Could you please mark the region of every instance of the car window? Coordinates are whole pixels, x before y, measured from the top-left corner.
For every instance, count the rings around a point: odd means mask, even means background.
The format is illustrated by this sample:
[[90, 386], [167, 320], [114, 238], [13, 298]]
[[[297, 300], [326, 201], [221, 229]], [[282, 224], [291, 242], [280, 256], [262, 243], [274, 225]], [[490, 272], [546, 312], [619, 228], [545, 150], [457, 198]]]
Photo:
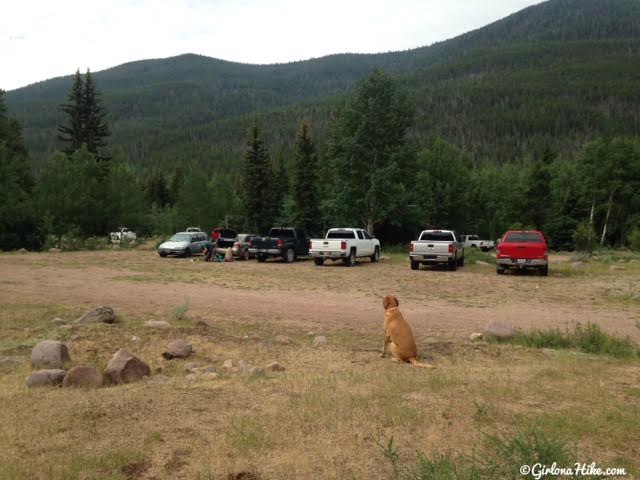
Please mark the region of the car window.
[[221, 234], [223, 237], [228, 238], [234, 238], [238, 235], [237, 234], [235, 231], [231, 230], [223, 230]]
[[473, 240], [471, 241], [479, 240], [479, 237], [476, 235], [470, 235], [472, 236], [468, 236], [468, 240]]
[[175, 234], [175, 235], [171, 237], [170, 241], [175, 242], [179, 242], [190, 241], [190, 237], [191, 238], [189, 234], [185, 234], [181, 233], [179, 234]]
[[511, 232], [506, 235], [504, 242], [507, 243], [539, 243], [544, 241], [542, 235], [538, 232]]
[[269, 235], [271, 237], [290, 238], [294, 238], [294, 231], [290, 229], [275, 229], [275, 228], [270, 230]]
[[333, 231], [329, 231], [326, 238], [329, 239], [352, 239], [356, 238], [354, 233], [353, 231], [345, 230], [331, 230]]
[[454, 238], [452, 232], [443, 232], [439, 231], [439, 232], [434, 231], [432, 232], [423, 232], [419, 240], [424, 241], [454, 241]]
[[363, 230], [362, 232], [363, 232], [364, 239], [371, 239], [371, 237], [368, 232]]
[[359, 239], [364, 239], [363, 232], [360, 230], [358, 230], [357, 233]]

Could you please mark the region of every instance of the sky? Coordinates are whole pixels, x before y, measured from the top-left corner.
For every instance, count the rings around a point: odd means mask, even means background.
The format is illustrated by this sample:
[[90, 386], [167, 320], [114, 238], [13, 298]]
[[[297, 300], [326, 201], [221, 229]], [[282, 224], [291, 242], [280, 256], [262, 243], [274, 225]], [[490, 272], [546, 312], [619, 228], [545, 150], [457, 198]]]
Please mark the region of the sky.
[[194, 53], [242, 63], [281, 63], [319, 57], [336, 53], [373, 53], [411, 49], [447, 39], [488, 24], [542, 0], [371, 0], [193, 0], [15, 0], [3, 5], [0, 17], [0, 89], [9, 90], [47, 79], [90, 69], [95, 72], [135, 60], [169, 57], [185, 53]]

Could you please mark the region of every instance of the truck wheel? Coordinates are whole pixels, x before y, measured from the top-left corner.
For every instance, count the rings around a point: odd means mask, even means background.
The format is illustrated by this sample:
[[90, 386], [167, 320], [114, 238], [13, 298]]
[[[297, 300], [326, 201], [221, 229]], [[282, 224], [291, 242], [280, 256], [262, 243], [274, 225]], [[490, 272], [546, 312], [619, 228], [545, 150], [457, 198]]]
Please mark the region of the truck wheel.
[[458, 261], [455, 257], [454, 259], [450, 259], [448, 262], [448, 267], [449, 271], [456, 271], [457, 269]]
[[548, 276], [548, 265], [540, 269], [540, 271], [539, 271], [541, 276]]
[[458, 261], [458, 265], [459, 267], [463, 267], [464, 265], [464, 256], [462, 256]]
[[419, 262], [412, 260], [410, 260], [411, 270], [419, 270]]
[[267, 258], [266, 255], [262, 254], [258, 254], [257, 256], [257, 260], [259, 263], [263, 263], [265, 262]]
[[498, 266], [497, 265], [496, 270], [497, 274], [501, 275], [505, 273], [505, 269]]
[[356, 254], [354, 249], [353, 248], [350, 252], [349, 256], [343, 260], [344, 264], [348, 267], [353, 267], [356, 263]]
[[489, 250], [490, 249], [486, 247], [482, 247], [481, 250], [483, 252], [488, 252]]
[[290, 249], [287, 249], [283, 258], [286, 263], [291, 263], [295, 261], [295, 253], [293, 249], [289, 248]]
[[380, 252], [378, 247], [376, 247], [374, 253], [371, 257], [371, 262], [376, 263], [378, 263], [380, 259]]
[[320, 257], [315, 257], [314, 260], [315, 265], [318, 266], [322, 266], [324, 263], [324, 258]]
[[163, 258], [164, 258], [168, 255], [165, 253], [159, 253], [159, 256]]

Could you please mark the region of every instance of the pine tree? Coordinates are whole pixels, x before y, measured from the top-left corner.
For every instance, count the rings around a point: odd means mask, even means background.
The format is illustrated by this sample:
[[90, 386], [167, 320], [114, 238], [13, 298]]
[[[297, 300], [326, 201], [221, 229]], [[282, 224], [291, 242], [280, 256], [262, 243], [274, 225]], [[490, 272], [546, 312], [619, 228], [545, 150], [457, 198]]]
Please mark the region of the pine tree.
[[88, 69], [85, 78], [83, 94], [83, 100], [85, 131], [85, 136], [84, 140], [87, 146], [87, 150], [95, 155], [98, 160], [108, 160], [109, 156], [105, 155], [102, 151], [107, 144], [106, 139], [110, 134], [109, 129], [105, 121], [106, 113], [101, 104], [100, 95], [97, 91], [93, 79]]
[[77, 69], [72, 86], [67, 98], [67, 103], [60, 105], [61, 110], [67, 115], [69, 124], [58, 126], [58, 139], [66, 144], [64, 152], [70, 155], [80, 148], [85, 139], [85, 130], [84, 97], [83, 82], [79, 71]]
[[271, 179], [272, 171], [267, 152], [259, 135], [257, 124], [255, 120], [248, 133], [248, 137], [243, 170], [243, 194], [246, 211], [247, 227], [259, 233], [265, 232], [272, 224], [270, 199], [272, 194], [271, 187]]
[[295, 144], [295, 154], [293, 166], [291, 192], [294, 205], [295, 225], [304, 229], [309, 234], [316, 232], [319, 226], [319, 216], [317, 185], [317, 157], [311, 134], [311, 127], [308, 121], [303, 121], [300, 125]]

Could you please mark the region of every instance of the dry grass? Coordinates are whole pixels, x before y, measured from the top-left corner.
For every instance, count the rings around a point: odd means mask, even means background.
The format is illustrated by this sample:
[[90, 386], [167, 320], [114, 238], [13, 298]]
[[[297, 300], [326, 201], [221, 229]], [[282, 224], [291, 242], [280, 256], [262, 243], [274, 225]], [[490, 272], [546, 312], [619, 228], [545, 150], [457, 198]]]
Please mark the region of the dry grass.
[[[462, 336], [418, 333], [419, 349], [439, 367], [429, 372], [378, 358], [380, 338], [378, 321], [359, 325], [333, 323], [325, 329], [306, 318], [268, 318], [260, 311], [245, 311], [238, 319], [200, 310], [197, 301], [179, 318], [171, 318], [175, 308], [185, 302], [182, 288], [186, 279], [236, 290], [259, 288], [291, 294], [292, 285], [307, 292], [327, 288], [342, 295], [379, 296], [391, 281], [404, 304], [430, 302], [419, 293], [431, 287], [438, 301], [461, 310], [492, 307], [494, 301], [512, 305], [517, 313], [533, 285], [541, 301], [564, 308], [584, 308], [583, 301], [610, 306], [599, 290], [601, 284], [624, 289], [639, 270], [633, 263], [617, 271], [594, 265], [578, 277], [552, 276], [547, 284], [537, 277], [509, 277], [498, 287], [491, 267], [473, 266], [453, 275], [448, 272], [408, 272], [401, 257], [379, 266], [386, 275], [373, 275], [375, 266], [363, 264], [354, 269], [328, 267], [317, 269], [307, 261], [293, 266], [237, 263], [228, 268], [184, 261], [161, 261], [139, 252], [85, 252], [74, 254], [40, 255], [0, 255], [0, 266], [31, 265], [35, 274], [53, 268], [63, 277], [86, 267], [107, 268], [133, 286], [139, 282], [180, 287], [173, 303], [165, 308], [164, 317], [130, 301], [119, 308], [121, 323], [63, 329], [50, 324], [53, 317], [72, 319], [84, 312], [87, 299], [79, 295], [77, 304], [34, 297], [30, 286], [6, 277], [24, 288], [24, 298], [4, 296], [0, 312], [0, 354], [27, 357], [32, 345], [44, 338], [68, 341], [73, 363], [88, 363], [103, 368], [117, 348], [127, 348], [172, 379], [167, 383], [145, 382], [96, 390], [27, 389], [23, 383], [31, 368], [26, 363], [0, 376], [0, 478], [68, 479], [197, 478], [257, 478], [387, 479], [392, 473], [373, 439], [395, 438], [402, 458], [411, 459], [415, 451], [473, 453], [486, 433], [508, 433], [530, 424], [567, 437], [576, 444], [577, 461], [629, 468], [631, 476], [640, 475], [640, 447], [636, 439], [640, 426], [640, 362], [560, 351], [549, 354], [515, 345], [471, 344]], [[281, 373], [270, 372], [262, 379], [221, 369], [222, 362], [228, 358], [262, 366], [276, 359], [288, 369]], [[188, 361], [166, 361], [160, 356], [165, 344], [173, 338], [189, 338], [196, 353]], [[186, 363], [218, 366], [217, 379], [187, 380]], [[615, 303], [615, 314], [632, 322], [640, 312], [636, 305]], [[329, 337], [328, 346], [313, 350], [307, 330], [318, 330]], [[145, 319], [170, 319], [171, 329], [151, 330], [142, 326]], [[288, 346], [275, 341], [279, 333], [291, 337]], [[465, 295], [455, 295], [453, 290], [463, 284]]]

